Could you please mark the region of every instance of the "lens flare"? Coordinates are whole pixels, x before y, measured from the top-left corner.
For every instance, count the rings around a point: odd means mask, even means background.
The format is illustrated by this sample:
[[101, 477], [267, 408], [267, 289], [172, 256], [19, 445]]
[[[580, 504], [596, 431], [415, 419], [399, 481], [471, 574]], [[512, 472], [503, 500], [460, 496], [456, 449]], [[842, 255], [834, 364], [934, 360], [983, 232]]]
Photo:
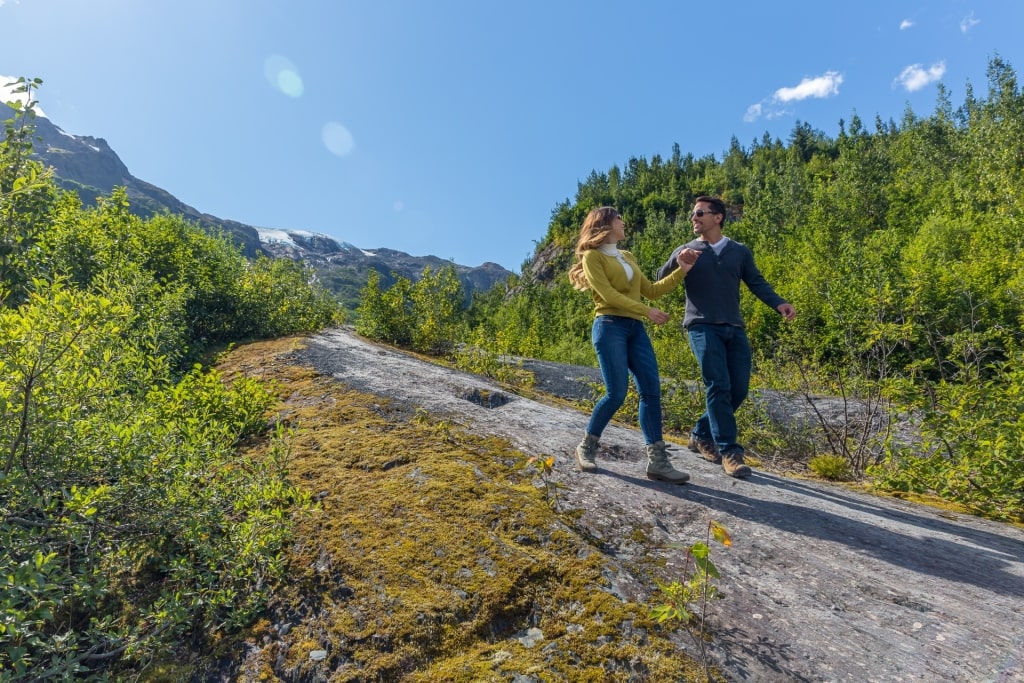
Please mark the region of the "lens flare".
[[322, 137], [324, 144], [330, 152], [340, 157], [344, 157], [351, 153], [354, 146], [354, 142], [352, 134], [341, 124], [333, 121], [325, 124], [322, 130]]
[[290, 97], [297, 98], [302, 96], [304, 88], [302, 79], [295, 65], [285, 57], [276, 54], [268, 57], [264, 64], [264, 74], [271, 86]]

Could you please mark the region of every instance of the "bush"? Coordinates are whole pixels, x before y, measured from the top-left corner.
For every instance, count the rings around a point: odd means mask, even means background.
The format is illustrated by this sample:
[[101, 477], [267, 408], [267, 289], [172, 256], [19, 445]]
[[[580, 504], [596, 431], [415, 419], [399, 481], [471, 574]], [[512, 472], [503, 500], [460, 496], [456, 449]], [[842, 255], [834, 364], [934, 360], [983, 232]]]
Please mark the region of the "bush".
[[822, 455], [812, 458], [808, 463], [808, 467], [816, 474], [825, 479], [833, 481], [846, 481], [852, 479], [852, 471], [847, 460], [841, 456], [829, 455]]
[[419, 281], [414, 284], [406, 278], [397, 276], [394, 284], [384, 292], [380, 291], [380, 274], [371, 270], [366, 284], [361, 292], [356, 331], [366, 337], [432, 354], [441, 354], [451, 350], [458, 339], [465, 336], [465, 316], [462, 306], [465, 299], [462, 286], [452, 266], [447, 266], [435, 272], [426, 267]]
[[261, 257], [247, 266], [238, 283], [238, 326], [234, 332], [236, 338], [252, 337], [269, 338], [316, 330], [331, 325], [340, 324], [344, 319], [342, 307], [327, 291], [315, 283], [313, 269], [288, 259], [271, 259]]
[[19, 309], [0, 312], [0, 450], [5, 455], [0, 480], [0, 539], [6, 552], [0, 563], [5, 588], [0, 606], [0, 678], [91, 677], [110, 665], [130, 668], [188, 635], [199, 640], [248, 622], [263, 603], [267, 580], [280, 572], [279, 557], [288, 528], [284, 511], [304, 498], [287, 482], [282, 446], [261, 461], [236, 455], [239, 440], [265, 429], [270, 393], [251, 380], [228, 386], [215, 374], [195, 370], [173, 385], [168, 364], [120, 332], [137, 326], [137, 314], [127, 302], [36, 281], [34, 294]]
[[1024, 522], [1024, 433], [1021, 429], [1020, 417], [1024, 412], [1024, 354], [1018, 352], [1015, 358], [993, 368], [994, 377], [988, 380], [956, 384], [940, 382], [927, 388], [918, 398], [918, 406], [923, 418], [920, 428], [921, 443], [891, 445], [885, 462], [869, 469], [879, 488], [935, 495], [964, 505], [983, 515], [997, 519]]

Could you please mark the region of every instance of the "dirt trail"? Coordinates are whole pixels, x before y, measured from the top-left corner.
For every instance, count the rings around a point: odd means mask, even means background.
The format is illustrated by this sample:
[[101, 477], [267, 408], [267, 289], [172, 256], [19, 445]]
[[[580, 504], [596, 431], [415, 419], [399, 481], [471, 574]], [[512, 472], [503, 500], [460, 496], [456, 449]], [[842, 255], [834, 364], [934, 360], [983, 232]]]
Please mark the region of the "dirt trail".
[[[484, 378], [452, 371], [368, 343], [341, 328], [312, 337], [302, 359], [353, 387], [412, 403], [478, 433], [503, 436], [524, 453], [557, 455], [554, 478], [563, 485], [558, 498], [569, 507], [586, 509], [578, 524], [604, 542], [623, 571], [614, 580], [623, 597], [650, 603], [653, 587], [629, 573], [630, 559], [668, 551], [636, 544], [632, 531], [649, 527], [660, 545], [675, 543], [686, 546], [703, 537], [708, 520], [717, 520], [731, 530], [733, 548], [711, 548], [725, 598], [713, 604], [711, 653], [716, 663], [732, 681], [975, 682], [1024, 681], [1024, 531], [1015, 527], [899, 501], [863, 495], [835, 486], [785, 478], [758, 471], [744, 482], [726, 477], [719, 468], [678, 445], [671, 453], [677, 467], [691, 472], [691, 482], [682, 487], [650, 481], [643, 476], [642, 441], [638, 431], [612, 426], [603, 434], [598, 473], [584, 475], [575, 470], [570, 455], [585, 427], [588, 415], [509, 394]], [[666, 554], [669, 573], [682, 559]]]

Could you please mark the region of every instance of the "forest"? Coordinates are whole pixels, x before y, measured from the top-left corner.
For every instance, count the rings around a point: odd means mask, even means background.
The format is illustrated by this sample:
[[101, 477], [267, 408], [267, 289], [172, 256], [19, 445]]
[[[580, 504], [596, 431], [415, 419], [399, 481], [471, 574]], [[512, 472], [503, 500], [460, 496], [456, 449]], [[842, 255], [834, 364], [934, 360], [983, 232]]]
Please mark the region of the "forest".
[[[469, 370], [509, 375], [499, 357], [527, 357], [583, 365], [597, 365], [589, 337], [594, 309], [589, 295], [572, 289], [567, 277], [580, 224], [590, 208], [614, 205], [627, 222], [627, 240], [619, 246], [632, 252], [650, 279], [675, 247], [691, 239], [688, 214], [697, 195], [718, 195], [729, 208], [724, 234], [751, 247], [763, 275], [799, 312], [791, 323], [744, 291], [742, 305], [755, 357], [754, 389], [807, 398], [835, 396], [848, 411], [840, 426], [815, 414], [799, 428], [778, 426], [751, 400], [737, 415], [749, 449], [763, 458], [793, 463], [795, 471], [863, 482], [881, 491], [938, 497], [995, 519], [1024, 522], [1024, 431], [1018, 418], [1024, 411], [1024, 266], [1020, 257], [1024, 233], [1024, 101], [1013, 68], [997, 57], [988, 63], [988, 92], [980, 95], [969, 85], [964, 102], [956, 107], [940, 85], [935, 111], [923, 117], [908, 109], [900, 122], [875, 119], [871, 128], [856, 114], [841, 122], [835, 140], [799, 121], [786, 142], [766, 136], [744, 148], [734, 137], [721, 159], [692, 157], [675, 145], [670, 157], [632, 158], [623, 166], [591, 172], [574, 196], [554, 206], [547, 232], [517, 277], [474, 300], [468, 311], [455, 310], [417, 335], [416, 297], [444, 301], [448, 289], [440, 272], [415, 283], [399, 282], [381, 295], [369, 282], [357, 324], [365, 334], [430, 352], [446, 352]], [[698, 371], [684, 333], [672, 322], [650, 329], [662, 375], [670, 379], [663, 402], [666, 429], [683, 436], [703, 410]], [[658, 300], [658, 306], [682, 318], [683, 289]], [[914, 437], [897, 434], [897, 424], [911, 425]]]

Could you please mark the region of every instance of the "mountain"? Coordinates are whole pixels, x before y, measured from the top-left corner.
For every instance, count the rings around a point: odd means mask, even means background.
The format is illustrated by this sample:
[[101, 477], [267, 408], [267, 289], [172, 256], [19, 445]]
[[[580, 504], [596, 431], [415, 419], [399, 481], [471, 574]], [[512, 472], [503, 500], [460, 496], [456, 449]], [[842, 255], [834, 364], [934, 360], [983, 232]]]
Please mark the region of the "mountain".
[[109, 195], [115, 187], [125, 186], [134, 213], [145, 218], [165, 211], [184, 216], [208, 230], [221, 230], [239, 244], [247, 256], [253, 257], [262, 252], [257, 231], [252, 227], [235, 221], [227, 220], [203, 213], [184, 203], [163, 189], [134, 177], [104, 139], [68, 134], [45, 117], [38, 116], [34, 121], [36, 136], [34, 143], [35, 154], [44, 165], [52, 167], [58, 184], [63, 189], [76, 192], [86, 206], [94, 205], [97, 197]]
[[[382, 286], [387, 286], [395, 280], [394, 274], [415, 281], [426, 267], [436, 268], [453, 264], [469, 296], [475, 291], [485, 291], [506, 280], [512, 273], [493, 262], [474, 267], [455, 264], [432, 255], [420, 257], [388, 248], [362, 249], [325, 235], [299, 230], [260, 228], [204, 213], [186, 204], [163, 189], [134, 177], [104, 139], [68, 134], [45, 117], [37, 116], [34, 122], [36, 132], [35, 155], [45, 165], [53, 168], [57, 183], [63, 189], [76, 192], [85, 206], [94, 205], [97, 197], [109, 195], [115, 187], [125, 186], [133, 213], [145, 218], [165, 211], [185, 217], [207, 230], [223, 232], [236, 242], [250, 259], [260, 254], [303, 261], [315, 269], [325, 286], [349, 307], [353, 307], [371, 268], [380, 273]], [[0, 119], [10, 118], [14, 112], [5, 105], [0, 105]]]
[[436, 272], [441, 267], [453, 265], [469, 297], [473, 291], [485, 291], [500, 283], [505, 282], [512, 273], [498, 264], [488, 262], [476, 267], [463, 266], [434, 256], [415, 257], [403, 252], [387, 248], [363, 249], [321, 234], [304, 231], [256, 228], [263, 250], [275, 257], [301, 260], [315, 269], [321, 282], [349, 307], [354, 307], [371, 268], [379, 273], [382, 288], [390, 286], [398, 276], [415, 281], [427, 266]]

